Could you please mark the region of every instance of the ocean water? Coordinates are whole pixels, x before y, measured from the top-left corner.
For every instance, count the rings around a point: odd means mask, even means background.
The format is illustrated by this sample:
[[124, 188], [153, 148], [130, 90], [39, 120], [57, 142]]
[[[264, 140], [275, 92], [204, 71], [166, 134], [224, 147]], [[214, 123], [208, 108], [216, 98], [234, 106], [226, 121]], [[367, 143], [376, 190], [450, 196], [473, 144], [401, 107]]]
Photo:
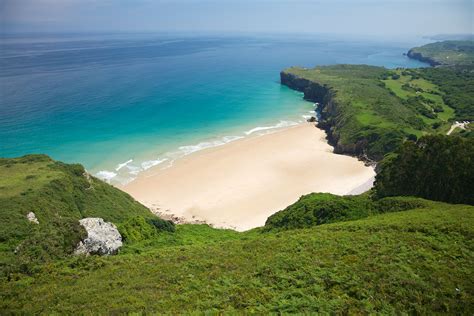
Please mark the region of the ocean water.
[[250, 135], [265, 133], [300, 122], [314, 110], [313, 104], [302, 100], [301, 94], [279, 84], [279, 71], [286, 67], [297, 65], [309, 67], [337, 63], [369, 64], [390, 67], [417, 67], [426, 65], [403, 56], [408, 49], [422, 42], [416, 41], [390, 43], [372, 39], [358, 40], [317, 36], [179, 36], [148, 34], [98, 35], [65, 34], [61, 35], [5, 35], [1, 36], [0, 70], [0, 157], [13, 157], [31, 153], [45, 153], [58, 160], [81, 163], [92, 173], [113, 183], [125, 183], [133, 179], [138, 173], [155, 165], [169, 166], [175, 159], [204, 148], [221, 145]]

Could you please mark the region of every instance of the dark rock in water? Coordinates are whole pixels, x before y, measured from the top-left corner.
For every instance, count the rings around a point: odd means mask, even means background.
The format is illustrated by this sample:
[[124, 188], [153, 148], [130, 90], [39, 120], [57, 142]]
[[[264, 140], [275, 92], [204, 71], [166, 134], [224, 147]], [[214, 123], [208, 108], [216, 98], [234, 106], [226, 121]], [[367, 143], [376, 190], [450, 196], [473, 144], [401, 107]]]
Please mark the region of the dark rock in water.
[[316, 122], [317, 121], [315, 117], [313, 115], [311, 118], [307, 119], [307, 122]]
[[91, 254], [108, 255], [115, 254], [122, 245], [122, 237], [114, 224], [105, 221], [101, 218], [84, 218], [79, 221], [82, 226], [86, 229], [88, 236], [82, 241], [78, 245], [74, 254], [83, 254], [87, 255]]

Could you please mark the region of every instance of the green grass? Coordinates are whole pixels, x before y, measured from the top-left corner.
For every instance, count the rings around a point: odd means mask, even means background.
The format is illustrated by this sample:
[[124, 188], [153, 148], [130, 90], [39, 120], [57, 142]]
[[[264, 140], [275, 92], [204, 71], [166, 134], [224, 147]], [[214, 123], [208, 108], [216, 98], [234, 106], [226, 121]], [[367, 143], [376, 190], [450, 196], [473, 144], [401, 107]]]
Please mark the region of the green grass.
[[277, 313], [382, 313], [386, 314], [405, 313], [431, 314], [435, 313], [470, 314], [474, 311], [474, 303], [472, 262], [474, 258], [474, 207], [430, 202], [427, 208], [372, 216], [365, 219], [278, 232], [253, 231], [246, 233], [223, 232], [200, 226], [178, 228], [179, 242], [169, 244], [165, 242], [139, 254], [126, 252], [112, 257], [89, 257], [72, 258], [41, 266], [32, 275], [16, 274], [1, 282], [1, 294], [0, 309], [5, 313], [121, 313], [140, 312], [173, 314], [190, 312]]
[[461, 66], [457, 66], [430, 68], [424, 68], [417, 70], [420, 76], [438, 86], [440, 93], [439, 97], [442, 97], [444, 104], [455, 110], [454, 119], [460, 121], [466, 120], [470, 121], [474, 121], [474, 89], [471, 88], [474, 86], [474, 65], [465, 65]]
[[[282, 75], [292, 76], [307, 80], [315, 85], [305, 91], [305, 95], [323, 104], [321, 126], [328, 130], [337, 152], [347, 153], [359, 155], [365, 154], [376, 160], [382, 159], [383, 155], [396, 149], [402, 141], [412, 134], [419, 137], [425, 134], [446, 132], [450, 125], [450, 121], [454, 116], [454, 110], [445, 104], [438, 86], [420, 75], [417, 70], [390, 70], [380, 67], [361, 65], [335, 65], [318, 67], [312, 69], [293, 67], [283, 71]], [[301, 89], [296, 83], [293, 88]]]
[[[336, 152], [361, 156], [379, 160], [386, 154], [396, 149], [404, 140], [431, 134], [446, 134], [455, 120], [474, 120], [474, 90], [470, 88], [474, 83], [474, 67], [465, 65], [453, 67], [406, 69], [389, 70], [382, 67], [362, 65], [334, 65], [317, 67], [311, 69], [295, 67], [288, 68], [282, 72], [282, 82], [295, 89], [305, 92], [305, 98], [322, 104], [320, 126], [328, 132], [330, 142], [334, 145]], [[302, 82], [297, 80], [307, 80]]]
[[418, 70], [414, 69], [406, 70], [399, 69], [394, 71], [400, 78], [394, 79], [389, 77], [383, 81], [386, 87], [394, 93], [398, 97], [404, 100], [421, 96], [426, 100], [432, 101], [433, 103], [421, 101], [421, 105], [428, 109], [432, 113], [436, 113], [433, 118], [426, 116], [419, 112], [418, 115], [428, 126], [432, 126], [437, 123], [438, 127], [434, 130], [425, 130], [424, 133], [414, 133], [418, 136], [430, 133], [439, 133], [444, 134], [448, 131], [455, 116], [455, 110], [447, 105], [446, 104], [443, 99], [443, 94], [438, 86], [431, 82], [425, 79], [420, 77], [423, 73], [423, 70]]
[[325, 224], [359, 219], [382, 213], [402, 211], [416, 208], [427, 207], [430, 202], [419, 198], [401, 197], [392, 197], [375, 200], [372, 198], [373, 192], [368, 192], [364, 194], [355, 196], [339, 196], [327, 193], [314, 193], [303, 196], [295, 203], [280, 211], [272, 215], [267, 220], [264, 229], [265, 231], [295, 229], [305, 228]]
[[[79, 240], [84, 236], [85, 232], [79, 224], [78, 220], [85, 217], [99, 217], [119, 225], [136, 216], [151, 220], [161, 221], [145, 207], [137, 202], [127, 194], [87, 174], [81, 165], [70, 165], [55, 161], [44, 155], [30, 155], [19, 158], [9, 159], [0, 159], [0, 275], [21, 269], [26, 271], [34, 267], [36, 263], [54, 260], [68, 254], [72, 253]], [[29, 222], [25, 216], [30, 212], [34, 212], [39, 221], [39, 225]]]

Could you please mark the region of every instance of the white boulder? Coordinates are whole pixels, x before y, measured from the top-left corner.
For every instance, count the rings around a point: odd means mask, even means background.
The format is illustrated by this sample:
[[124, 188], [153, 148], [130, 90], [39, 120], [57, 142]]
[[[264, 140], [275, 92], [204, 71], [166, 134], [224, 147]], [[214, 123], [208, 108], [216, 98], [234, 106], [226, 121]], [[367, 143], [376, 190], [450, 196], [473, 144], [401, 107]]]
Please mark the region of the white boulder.
[[122, 237], [114, 223], [106, 222], [101, 218], [84, 218], [79, 221], [82, 226], [86, 229], [88, 235], [83, 241], [79, 242], [75, 252], [77, 254], [91, 254], [108, 255], [115, 254], [122, 245]]
[[36, 217], [34, 212], [29, 212], [27, 215], [27, 219], [31, 222], [35, 224], [39, 224], [39, 222], [37, 218]]

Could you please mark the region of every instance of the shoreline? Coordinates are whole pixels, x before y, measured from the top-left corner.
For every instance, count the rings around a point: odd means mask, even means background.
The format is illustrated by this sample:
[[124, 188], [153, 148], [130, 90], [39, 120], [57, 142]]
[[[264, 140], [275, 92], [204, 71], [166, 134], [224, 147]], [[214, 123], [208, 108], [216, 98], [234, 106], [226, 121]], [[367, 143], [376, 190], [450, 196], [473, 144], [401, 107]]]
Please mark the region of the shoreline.
[[242, 231], [262, 226], [269, 216], [295, 202], [300, 196], [314, 192], [327, 192], [340, 195], [363, 191], [371, 187], [375, 173], [373, 168], [365, 166], [363, 162], [354, 157], [332, 153], [334, 148], [327, 143], [326, 132], [307, 122], [277, 130], [271, 133], [243, 138], [220, 146], [203, 149], [176, 160], [172, 166], [165, 168], [153, 167], [139, 174], [137, 178], [128, 184], [117, 186], [148, 207], [156, 214], [179, 223], [207, 223], [218, 228], [229, 228]]
[[168, 168], [172, 166], [174, 162], [200, 151], [206, 150], [221, 146], [242, 139], [255, 137], [273, 133], [283, 129], [301, 124], [314, 115], [316, 110], [313, 103], [313, 110], [308, 110], [306, 114], [301, 113], [300, 118], [289, 118], [276, 120], [277, 123], [270, 123], [253, 127], [248, 127], [241, 130], [210, 138], [205, 138], [198, 141], [183, 145], [178, 145], [173, 149], [168, 150], [157, 156], [149, 157], [145, 160], [131, 156], [127, 161], [116, 162], [114, 166], [94, 171], [92, 174], [102, 180], [110, 184], [118, 186], [124, 186], [138, 178], [140, 174], [144, 173], [151, 168]]

